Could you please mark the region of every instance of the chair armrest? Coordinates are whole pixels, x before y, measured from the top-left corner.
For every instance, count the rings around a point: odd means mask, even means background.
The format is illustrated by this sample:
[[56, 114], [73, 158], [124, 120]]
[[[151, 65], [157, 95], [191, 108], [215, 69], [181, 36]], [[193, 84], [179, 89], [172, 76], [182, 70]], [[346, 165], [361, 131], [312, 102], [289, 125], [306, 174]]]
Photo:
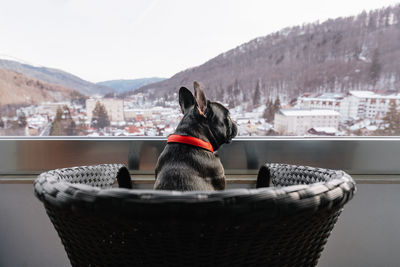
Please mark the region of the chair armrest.
[[63, 181], [71, 183], [75, 183], [84, 184], [105, 189], [106, 188], [111, 188], [116, 178], [118, 180], [119, 184], [123, 184], [124, 188], [129, 188], [128, 181], [128, 176], [130, 184], [130, 177], [129, 172], [124, 165], [120, 164], [101, 164], [99, 165], [87, 166], [83, 166], [67, 168], [53, 170], [48, 172], [47, 175], [51, 175], [55, 177], [55, 179], [59, 181]]
[[338, 170], [333, 170], [321, 168], [317, 168], [305, 166], [300, 166], [284, 164], [277, 164], [274, 163], [270, 164], [266, 164], [261, 167], [258, 174], [257, 181], [257, 188], [262, 187], [268, 187], [270, 183], [275, 186], [285, 186], [305, 184], [311, 184], [321, 182], [327, 182], [331, 180], [340, 178], [344, 176], [348, 176], [345, 172]]

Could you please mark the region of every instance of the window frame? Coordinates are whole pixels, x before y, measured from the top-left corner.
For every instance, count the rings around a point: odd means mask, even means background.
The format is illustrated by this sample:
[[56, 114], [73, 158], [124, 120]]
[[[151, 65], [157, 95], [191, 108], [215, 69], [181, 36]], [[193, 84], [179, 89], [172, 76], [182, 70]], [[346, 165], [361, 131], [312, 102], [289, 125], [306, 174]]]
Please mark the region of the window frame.
[[[395, 175], [400, 174], [400, 165], [397, 161], [400, 157], [400, 137], [337, 137], [333, 138], [309, 137], [238, 137], [229, 145], [224, 145], [218, 152], [225, 169], [227, 175], [255, 175], [262, 164], [274, 162], [346, 170], [349, 174], [362, 175]], [[15, 175], [33, 175], [51, 169], [75, 166], [108, 163], [122, 163], [129, 167], [130, 171], [134, 174], [153, 174], [157, 159], [166, 144], [166, 137], [101, 137], [97, 138], [77, 137], [32, 138], [22, 137], [0, 137], [0, 176]]]

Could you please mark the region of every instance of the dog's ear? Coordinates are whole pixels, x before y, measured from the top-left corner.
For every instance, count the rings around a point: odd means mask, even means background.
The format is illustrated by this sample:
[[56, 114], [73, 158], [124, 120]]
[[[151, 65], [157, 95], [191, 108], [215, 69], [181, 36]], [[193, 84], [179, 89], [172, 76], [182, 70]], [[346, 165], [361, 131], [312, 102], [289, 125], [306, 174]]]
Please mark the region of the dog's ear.
[[185, 87], [181, 87], [179, 91], [179, 102], [183, 115], [190, 107], [194, 106], [196, 101], [192, 93]]
[[204, 92], [203, 87], [196, 81], [194, 81], [194, 86], [196, 102], [197, 102], [198, 106], [199, 113], [204, 116], [205, 116], [207, 108], [207, 99]]

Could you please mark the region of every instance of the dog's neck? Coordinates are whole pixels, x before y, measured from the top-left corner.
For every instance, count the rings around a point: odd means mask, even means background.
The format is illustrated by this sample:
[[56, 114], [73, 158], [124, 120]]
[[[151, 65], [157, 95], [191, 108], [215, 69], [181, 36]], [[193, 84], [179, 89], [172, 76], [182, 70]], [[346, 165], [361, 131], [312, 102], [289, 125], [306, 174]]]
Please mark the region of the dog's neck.
[[203, 141], [204, 140], [190, 136], [173, 134], [168, 137], [167, 141], [168, 145], [170, 143], [178, 143], [185, 144], [197, 147], [199, 147], [208, 151], [212, 153], [214, 153], [214, 150], [211, 144], [211, 143]]
[[185, 116], [179, 124], [174, 134], [181, 135], [185, 135], [197, 138], [210, 143], [215, 151], [222, 145], [218, 143], [218, 142], [216, 138], [209, 128], [205, 125], [203, 124], [190, 119]]

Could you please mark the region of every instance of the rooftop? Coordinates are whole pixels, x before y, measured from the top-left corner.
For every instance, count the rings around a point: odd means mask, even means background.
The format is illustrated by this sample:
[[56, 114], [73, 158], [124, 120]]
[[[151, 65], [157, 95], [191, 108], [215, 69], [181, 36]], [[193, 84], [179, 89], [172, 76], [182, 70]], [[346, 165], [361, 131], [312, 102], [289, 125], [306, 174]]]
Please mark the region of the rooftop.
[[304, 96], [298, 98], [301, 100], [319, 100], [334, 101], [342, 99], [346, 96], [345, 95], [344, 93], [325, 93], [321, 94], [312, 96]]
[[328, 109], [282, 109], [279, 111], [282, 115], [287, 116], [339, 116], [340, 114], [336, 111]]
[[376, 92], [370, 91], [349, 91], [350, 94], [357, 97], [362, 98], [371, 98], [390, 99], [400, 99], [400, 93], [382, 94], [377, 94]]

